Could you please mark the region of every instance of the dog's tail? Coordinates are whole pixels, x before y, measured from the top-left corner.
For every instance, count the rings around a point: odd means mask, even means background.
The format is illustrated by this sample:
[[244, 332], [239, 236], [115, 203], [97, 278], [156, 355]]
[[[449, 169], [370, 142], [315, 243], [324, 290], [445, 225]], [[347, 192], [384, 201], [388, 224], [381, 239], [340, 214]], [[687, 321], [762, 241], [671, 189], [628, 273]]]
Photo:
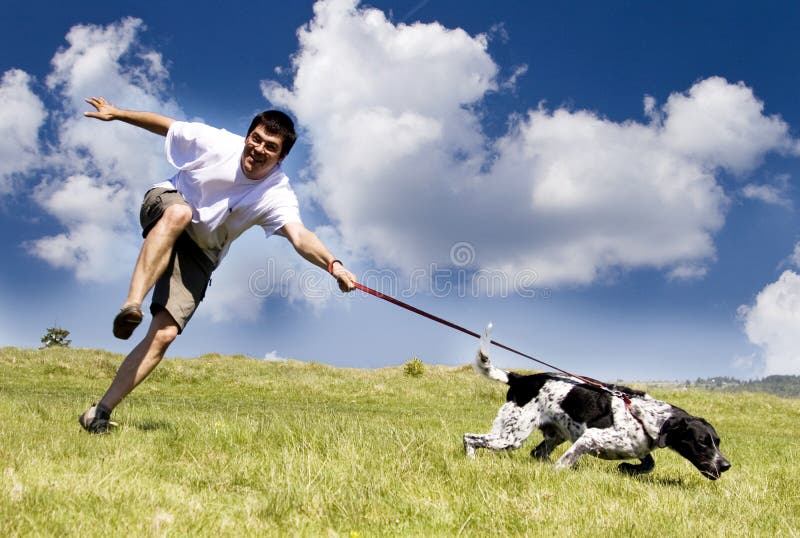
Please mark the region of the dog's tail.
[[490, 322], [487, 327], [484, 334], [481, 338], [479, 347], [474, 364], [474, 368], [481, 374], [488, 378], [508, 384], [509, 377], [507, 372], [493, 366], [489, 357], [489, 349], [491, 342], [491, 337], [492, 323]]

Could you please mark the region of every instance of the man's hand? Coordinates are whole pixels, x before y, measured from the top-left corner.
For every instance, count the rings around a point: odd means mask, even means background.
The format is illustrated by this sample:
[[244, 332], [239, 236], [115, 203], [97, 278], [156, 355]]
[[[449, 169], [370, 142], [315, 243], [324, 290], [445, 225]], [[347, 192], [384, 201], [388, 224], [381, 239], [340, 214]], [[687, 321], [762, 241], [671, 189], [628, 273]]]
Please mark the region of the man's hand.
[[91, 97], [84, 100], [94, 107], [96, 111], [85, 112], [83, 116], [98, 119], [104, 121], [109, 121], [118, 120], [142, 128], [159, 135], [167, 136], [170, 125], [176, 120], [156, 113], [135, 111], [119, 108], [110, 103], [104, 97]]
[[344, 267], [341, 263], [335, 263], [332, 269], [332, 274], [337, 280], [339, 287], [342, 292], [349, 292], [355, 289], [354, 283], [358, 281], [355, 275]]
[[83, 116], [99, 119], [103, 121], [111, 121], [117, 118], [119, 111], [119, 109], [110, 103], [106, 101], [106, 99], [102, 97], [91, 97], [84, 100], [96, 109], [96, 112], [85, 112]]

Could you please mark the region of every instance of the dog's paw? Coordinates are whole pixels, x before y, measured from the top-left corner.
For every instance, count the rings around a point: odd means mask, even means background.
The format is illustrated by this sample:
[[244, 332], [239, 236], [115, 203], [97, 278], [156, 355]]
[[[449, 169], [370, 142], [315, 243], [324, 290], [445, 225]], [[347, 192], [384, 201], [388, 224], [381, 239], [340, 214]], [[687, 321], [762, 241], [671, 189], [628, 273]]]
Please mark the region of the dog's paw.
[[634, 476], [646, 474], [650, 473], [653, 469], [653, 467], [645, 464], [640, 464], [636, 465], [625, 462], [618, 465], [618, 470], [623, 473]]
[[464, 448], [465, 450], [465, 454], [467, 458], [474, 459], [475, 457], [475, 448], [468, 442], [466, 438], [463, 441]]
[[544, 450], [540, 450], [538, 447], [530, 452], [530, 456], [533, 458], [545, 463], [551, 462], [552, 461], [548, 453], [547, 454]]

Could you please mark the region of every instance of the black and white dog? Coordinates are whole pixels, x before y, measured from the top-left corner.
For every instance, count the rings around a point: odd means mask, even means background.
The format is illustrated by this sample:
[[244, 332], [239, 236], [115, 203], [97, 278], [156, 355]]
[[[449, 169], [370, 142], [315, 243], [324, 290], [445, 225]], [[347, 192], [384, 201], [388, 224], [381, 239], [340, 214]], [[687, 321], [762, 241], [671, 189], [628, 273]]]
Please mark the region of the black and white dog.
[[640, 464], [621, 463], [619, 470], [629, 474], [643, 474], [652, 471], [655, 464], [650, 452], [657, 448], [670, 447], [691, 462], [707, 478], [716, 481], [731, 465], [719, 450], [720, 440], [714, 428], [706, 420], [691, 415], [679, 408], [655, 399], [644, 393], [620, 386], [607, 385], [607, 390], [565, 375], [550, 373], [522, 375], [495, 368], [489, 358], [491, 324], [488, 325], [476, 357], [475, 368], [486, 377], [508, 384], [507, 402], [501, 407], [490, 432], [486, 434], [465, 434], [463, 440], [467, 456], [474, 457], [476, 447], [494, 450], [518, 449], [536, 428], [542, 431], [544, 439], [530, 454], [545, 461], [556, 447], [569, 439], [573, 444], [556, 463], [557, 468], [571, 468], [585, 453], [604, 459], [640, 459]]

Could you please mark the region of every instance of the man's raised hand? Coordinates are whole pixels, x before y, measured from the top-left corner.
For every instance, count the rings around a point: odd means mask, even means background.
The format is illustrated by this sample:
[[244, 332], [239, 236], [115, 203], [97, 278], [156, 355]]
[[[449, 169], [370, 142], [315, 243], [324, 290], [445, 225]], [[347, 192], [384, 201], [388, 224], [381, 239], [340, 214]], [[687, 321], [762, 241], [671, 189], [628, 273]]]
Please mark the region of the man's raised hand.
[[85, 112], [83, 116], [99, 119], [103, 121], [110, 121], [115, 119], [118, 111], [117, 107], [106, 101], [106, 99], [102, 97], [91, 97], [84, 100], [96, 109], [96, 112], [93, 111]]
[[117, 120], [142, 128], [159, 135], [166, 136], [171, 125], [175, 120], [174, 119], [157, 113], [142, 111], [136, 111], [119, 108], [110, 103], [104, 97], [91, 97], [84, 100], [96, 109], [96, 111], [85, 112], [84, 116], [105, 121]]

